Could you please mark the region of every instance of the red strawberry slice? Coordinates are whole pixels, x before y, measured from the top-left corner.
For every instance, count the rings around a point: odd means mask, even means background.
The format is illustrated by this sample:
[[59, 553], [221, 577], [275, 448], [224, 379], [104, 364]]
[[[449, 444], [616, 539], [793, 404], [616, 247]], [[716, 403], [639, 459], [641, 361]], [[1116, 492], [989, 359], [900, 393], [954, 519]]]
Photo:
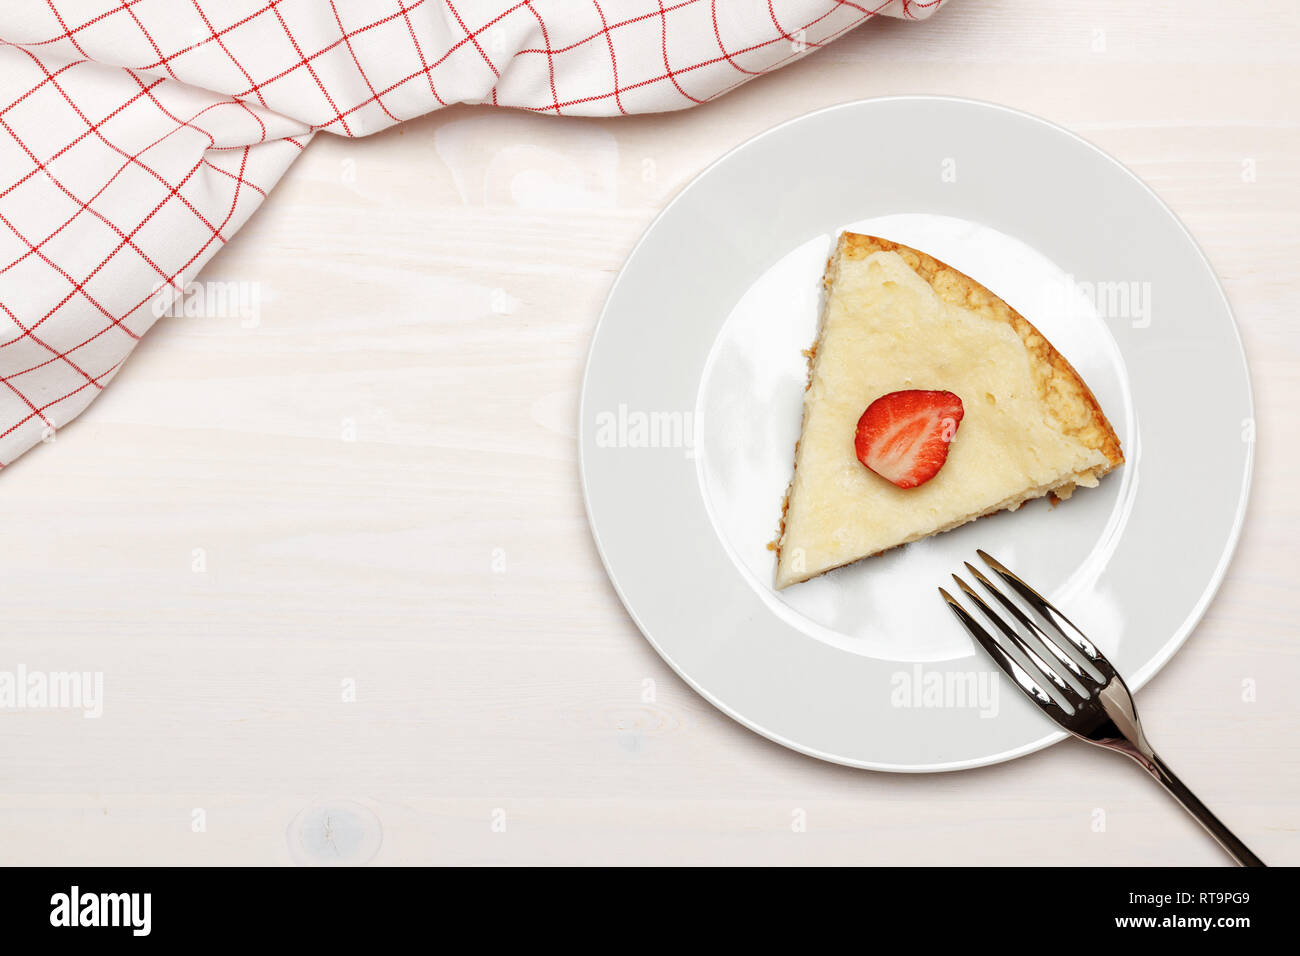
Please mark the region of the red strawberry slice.
[[912, 488], [925, 483], [937, 474], [947, 459], [950, 444], [964, 414], [962, 400], [950, 391], [904, 390], [889, 393], [873, 401], [859, 419], [855, 440], [856, 456], [867, 468], [901, 488]]

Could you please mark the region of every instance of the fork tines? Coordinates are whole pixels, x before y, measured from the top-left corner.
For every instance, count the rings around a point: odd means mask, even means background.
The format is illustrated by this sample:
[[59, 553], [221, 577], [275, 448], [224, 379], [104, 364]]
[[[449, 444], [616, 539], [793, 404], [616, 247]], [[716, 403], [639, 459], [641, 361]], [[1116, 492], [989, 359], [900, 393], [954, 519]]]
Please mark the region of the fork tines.
[[[956, 617], [1008, 676], [1053, 719], [1069, 729], [1086, 701], [1094, 697], [1116, 672], [1090, 641], [1062, 613], [1023, 580], [983, 550], [977, 550], [978, 555], [1000, 580], [1045, 622], [1058, 637], [1054, 639], [974, 565], [964, 561], [965, 568], [1002, 609], [1001, 615], [966, 581], [954, 574], [953, 581], [995, 627], [997, 634], [1019, 654], [1019, 661], [995, 634], [991, 633], [942, 587], [939, 591]], [[1061, 643], [1073, 648], [1089, 666], [1084, 667]], [[1032, 643], [1023, 634], [1033, 635]]]

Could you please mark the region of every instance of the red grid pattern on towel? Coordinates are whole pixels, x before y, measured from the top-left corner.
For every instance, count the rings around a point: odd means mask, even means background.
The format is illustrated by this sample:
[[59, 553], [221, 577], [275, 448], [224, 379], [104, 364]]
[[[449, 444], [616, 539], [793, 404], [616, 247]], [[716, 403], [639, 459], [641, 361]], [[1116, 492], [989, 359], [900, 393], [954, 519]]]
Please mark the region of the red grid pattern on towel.
[[547, 113], [595, 115], [670, 110], [702, 103], [829, 42], [877, 13], [918, 20], [943, 0], [522, 0], [187, 0], [44, 0], [47, 10], [0, 11], [0, 467], [71, 419], [105, 386], [167, 302], [163, 293], [181, 289], [244, 222], [316, 130], [357, 137], [454, 102], [487, 103]]

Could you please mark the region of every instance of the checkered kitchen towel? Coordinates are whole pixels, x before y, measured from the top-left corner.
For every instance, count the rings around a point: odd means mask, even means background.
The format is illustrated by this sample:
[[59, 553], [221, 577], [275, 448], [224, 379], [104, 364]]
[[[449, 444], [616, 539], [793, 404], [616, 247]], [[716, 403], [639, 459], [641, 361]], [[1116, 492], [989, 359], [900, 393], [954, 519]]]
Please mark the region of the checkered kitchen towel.
[[176, 293], [243, 224], [316, 131], [359, 137], [452, 103], [494, 104], [553, 114], [609, 115], [678, 109], [710, 100], [757, 75], [799, 58], [878, 14], [919, 20], [933, 12], [943, 0], [577, 0], [91, 0], [4, 0], [0, 12], [0, 468], [80, 413], [109, 382], [157, 316], [159, 297]]

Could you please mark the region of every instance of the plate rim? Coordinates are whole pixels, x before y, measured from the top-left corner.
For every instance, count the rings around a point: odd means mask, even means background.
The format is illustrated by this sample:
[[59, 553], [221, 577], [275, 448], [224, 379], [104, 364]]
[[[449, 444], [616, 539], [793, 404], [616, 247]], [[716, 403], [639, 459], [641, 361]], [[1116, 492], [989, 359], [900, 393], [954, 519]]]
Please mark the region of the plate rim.
[[[626, 596], [608, 560], [592, 511], [588, 483], [587, 445], [589, 384], [596, 343], [609, 315], [610, 306], [626, 274], [627, 266], [657, 227], [683, 197], [730, 157], [791, 125], [820, 115], [886, 102], [948, 102], [1000, 111], [1033, 121], [1080, 144], [1138, 184], [1181, 231], [1207, 271], [1227, 315], [1244, 370], [1245, 398], [1251, 421], [1255, 421], [1256, 411], [1250, 365], [1237, 317], [1219, 275], [1196, 238], [1180, 217], [1144, 179], [1115, 157], [1074, 131], [1031, 112], [976, 98], [936, 94], [899, 94], [838, 102], [788, 118], [753, 135], [723, 152], [693, 175], [651, 220], [626, 255], [605, 297], [588, 346], [580, 388], [577, 437], [579, 474], [588, 529], [606, 576], [624, 610], [654, 651], [684, 683], [713, 707], [749, 731], [800, 754], [840, 766], [891, 773], [941, 773], [973, 769], [1011, 761], [1054, 745], [1070, 736], [1065, 730], [1056, 730], [1026, 744], [994, 754], [962, 760], [925, 764], [901, 764], [856, 760], [820, 751], [779, 735], [727, 706], [682, 670], [647, 629]], [[1184, 621], [1142, 668], [1126, 680], [1135, 693], [1148, 683], [1188, 641], [1219, 591], [1238, 547], [1253, 486], [1257, 438], [1247, 443], [1241, 489], [1229, 534], [1209, 581]]]

